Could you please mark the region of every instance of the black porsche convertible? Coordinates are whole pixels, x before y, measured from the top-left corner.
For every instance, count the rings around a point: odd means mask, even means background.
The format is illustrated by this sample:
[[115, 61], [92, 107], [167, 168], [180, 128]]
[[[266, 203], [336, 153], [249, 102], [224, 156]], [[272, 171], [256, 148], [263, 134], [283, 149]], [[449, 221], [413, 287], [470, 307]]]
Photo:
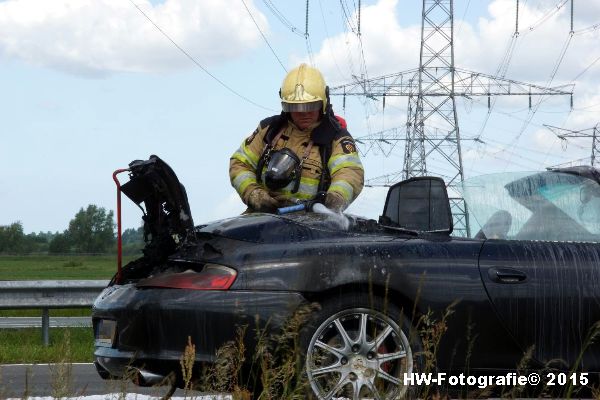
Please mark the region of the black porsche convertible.
[[309, 392], [319, 400], [339, 397], [389, 399], [405, 396], [415, 381], [406, 377], [431, 367], [435, 373], [480, 375], [509, 374], [526, 364], [528, 369], [584, 373], [574, 378], [576, 386], [587, 383], [587, 373], [600, 372], [600, 351], [593, 341], [600, 315], [600, 172], [588, 166], [534, 172], [496, 174], [465, 181], [462, 194], [468, 207], [470, 237], [452, 237], [452, 213], [443, 179], [421, 176], [391, 186], [379, 222], [349, 215], [301, 211], [283, 215], [255, 213], [197, 226], [193, 223], [185, 190], [167, 164], [155, 156], [129, 164], [129, 180], [119, 189], [144, 211], [146, 242], [143, 257], [122, 267], [94, 304], [95, 364], [102, 378], [119, 378], [133, 371], [138, 385], [160, 384], [170, 374], [181, 377], [179, 362], [189, 337], [194, 344], [196, 365], [212, 365], [221, 346], [236, 339], [239, 326], [246, 326], [245, 349], [256, 348], [256, 330], [276, 334], [302, 306], [314, 305], [296, 337]]

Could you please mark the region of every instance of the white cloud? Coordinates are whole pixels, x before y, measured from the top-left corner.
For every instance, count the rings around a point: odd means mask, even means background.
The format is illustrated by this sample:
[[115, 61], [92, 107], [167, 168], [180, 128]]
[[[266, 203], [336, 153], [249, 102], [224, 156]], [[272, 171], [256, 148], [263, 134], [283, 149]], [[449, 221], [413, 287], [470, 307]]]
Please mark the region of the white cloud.
[[[530, 169], [560, 162], [571, 156], [578, 157], [574, 146], [570, 146], [568, 154], [562, 151], [557, 141], [544, 132], [543, 124], [561, 125], [569, 129], [584, 129], [594, 126], [598, 121], [600, 82], [600, 61], [592, 64], [600, 55], [600, 27], [581, 32], [600, 21], [600, 2], [580, 2], [575, 4], [574, 25], [575, 35], [571, 38], [556, 74], [550, 85], [556, 86], [571, 82], [577, 77], [574, 98], [574, 109], [570, 112], [568, 97], [545, 98], [532, 121], [527, 109], [528, 100], [524, 95], [498, 98], [491, 120], [484, 131], [487, 145], [475, 146], [469, 142], [463, 143], [463, 160], [468, 169], [480, 169], [498, 165], [503, 169], [515, 167]], [[570, 2], [557, 9], [556, 0], [520, 2], [519, 32], [505, 78], [542, 85], [547, 84], [569, 38], [570, 24]], [[362, 42], [368, 73], [371, 78], [418, 67], [421, 26], [420, 15], [416, 15], [408, 25], [399, 23], [400, 13], [404, 12], [407, 0], [381, 0], [363, 9]], [[494, 76], [505, 55], [515, 29], [515, 0], [494, 0], [489, 2], [487, 14], [474, 21], [455, 21], [455, 66]], [[347, 32], [330, 37], [323, 42], [315, 56], [316, 63], [331, 83], [347, 83], [351, 82], [350, 71], [357, 74], [361, 61], [359, 43], [356, 34]], [[402, 127], [406, 116], [405, 107], [399, 108], [407, 99], [397, 98], [396, 107], [388, 107], [384, 118], [379, 105], [376, 113], [349, 100], [348, 118], [352, 133], [357, 137], [364, 132], [378, 131], [380, 125]], [[464, 137], [479, 134], [487, 109], [487, 97], [475, 97], [471, 100], [460, 99], [458, 103], [459, 123]], [[365, 114], [369, 114], [371, 125], [367, 127], [362, 120]], [[381, 175], [377, 172], [369, 171], [369, 177]], [[533, 108], [540, 98], [532, 97]], [[340, 101], [334, 97], [336, 110]]]
[[[361, 15], [361, 33], [364, 55], [367, 65], [367, 71], [370, 76], [374, 76], [384, 73], [389, 73], [392, 65], [395, 71], [417, 67], [414, 63], [418, 59], [420, 38], [420, 26], [403, 27], [399, 25], [397, 13], [398, 0], [381, 0], [374, 5], [363, 7]], [[325, 39], [315, 57], [315, 64], [322, 69], [332, 82], [345, 82], [351, 78], [351, 73], [360, 77], [362, 60], [359, 40], [349, 27], [347, 32]], [[356, 20], [356, 16], [352, 16], [351, 20]]]
[[[519, 8], [519, 35], [516, 40], [506, 77], [523, 81], [545, 83], [549, 81], [553, 71], [569, 38], [570, 26], [570, 8], [567, 3], [561, 8], [557, 8], [555, 2], [542, 5], [536, 3], [523, 5]], [[506, 56], [511, 38], [515, 30], [515, 3], [511, 0], [494, 0], [488, 8], [490, 16], [480, 18], [476, 27], [472, 27], [473, 32], [463, 31], [460, 36], [456, 49], [457, 65], [465, 65], [472, 69], [482, 72], [495, 73], [502, 60]], [[585, 65], [585, 61], [591, 50], [596, 48], [600, 31], [585, 35], [574, 35], [569, 42], [567, 51], [561, 63], [552, 85], [570, 81]], [[582, 19], [577, 18], [574, 29], [582, 28], [585, 23]], [[585, 10], [576, 11], [576, 17], [582, 17]], [[600, 10], [596, 10], [595, 18], [600, 17]], [[467, 39], [465, 35], [472, 36]]]
[[[120, 0], [10, 0], [0, 3], [0, 52], [4, 57], [20, 59], [34, 65], [49, 67], [77, 74], [90, 75], [100, 75], [115, 71], [150, 72], [160, 72], [192, 66], [191, 62], [164, 36], [157, 29], [130, 1]], [[153, 7], [148, 0], [134, 0], [140, 9], [179, 45], [205, 65], [209, 65], [232, 58], [256, 46], [260, 40], [259, 33], [243, 7], [236, 0], [215, 0], [207, 1], [185, 0], [168, 0]], [[266, 17], [255, 8], [251, 0], [245, 0], [262, 30], [268, 30]]]
[[532, 141], [538, 151], [543, 152], [548, 152], [556, 148], [556, 144], [560, 143], [558, 138], [557, 140], [557, 136], [548, 129], [538, 129], [531, 135]]
[[[547, 82], [569, 35], [570, 27], [570, 3], [555, 11], [556, 7], [555, 0], [545, 4], [520, 4], [520, 33], [506, 77], [522, 81]], [[405, 0], [381, 0], [375, 4], [362, 9], [362, 40], [367, 69], [371, 77], [397, 72], [418, 67], [421, 27], [419, 18], [410, 26], [401, 26], [398, 21], [398, 15]], [[475, 25], [465, 21], [455, 21], [455, 65], [483, 73], [494, 74], [505, 55], [511, 37], [515, 29], [515, 0], [494, 0], [488, 7], [488, 16], [480, 17]], [[316, 64], [332, 82], [348, 82], [350, 70], [359, 75], [361, 60], [357, 36], [350, 31], [325, 39], [315, 57]], [[553, 85], [570, 81], [598, 55], [596, 51], [600, 32], [599, 28], [584, 34], [576, 35], [572, 38]], [[591, 1], [583, 5], [575, 7], [575, 31], [591, 26], [590, 20], [597, 22], [600, 17], [600, 6], [587, 4]], [[600, 68], [594, 68], [587, 77], [588, 81], [600, 77]], [[345, 74], [340, 74], [339, 65], [343, 67]]]

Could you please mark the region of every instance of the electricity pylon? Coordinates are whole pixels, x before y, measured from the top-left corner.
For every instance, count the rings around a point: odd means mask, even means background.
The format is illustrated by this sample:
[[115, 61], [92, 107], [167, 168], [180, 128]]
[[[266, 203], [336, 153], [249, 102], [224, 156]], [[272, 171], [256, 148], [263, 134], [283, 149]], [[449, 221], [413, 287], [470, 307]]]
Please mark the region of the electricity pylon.
[[544, 126], [551, 130], [559, 138], [564, 141], [566, 141], [570, 138], [592, 138], [590, 165], [594, 167], [598, 164], [597, 158], [600, 153], [600, 123], [595, 126], [596, 127], [576, 131], [557, 127], [549, 125], [544, 124]]
[[488, 106], [492, 96], [528, 96], [531, 106], [531, 96], [572, 95], [572, 86], [548, 88], [461, 69], [454, 66], [454, 51], [453, 0], [423, 0], [420, 57], [419, 68], [369, 79], [359, 79], [355, 77], [355, 82], [330, 88], [332, 95], [344, 96], [344, 104], [346, 96], [365, 96], [369, 98], [383, 97], [384, 105], [386, 96], [408, 96], [408, 112], [406, 126], [406, 141], [404, 151], [404, 161], [402, 171], [386, 175], [369, 181], [380, 181], [384, 187], [399, 180], [432, 173], [427, 166], [427, 160], [433, 155], [439, 155], [445, 164], [445, 180], [448, 187], [454, 218], [454, 230], [459, 235], [468, 236], [469, 232], [468, 214], [464, 200], [460, 196], [457, 187], [464, 179], [460, 134], [456, 110], [456, 97], [488, 96]]

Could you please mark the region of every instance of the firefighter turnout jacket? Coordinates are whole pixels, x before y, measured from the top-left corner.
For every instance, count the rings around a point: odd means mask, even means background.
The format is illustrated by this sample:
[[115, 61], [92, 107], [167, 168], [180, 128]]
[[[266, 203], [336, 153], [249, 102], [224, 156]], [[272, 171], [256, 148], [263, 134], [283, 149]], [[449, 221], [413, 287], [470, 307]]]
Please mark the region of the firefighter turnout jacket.
[[[342, 196], [348, 205], [358, 196], [364, 186], [364, 171], [353, 139], [346, 129], [342, 127], [333, 116], [325, 113], [317, 127], [301, 130], [288, 118], [287, 114], [283, 113], [263, 120], [252, 134], [244, 140], [238, 150], [231, 156], [229, 172], [231, 183], [246, 205], [250, 193], [257, 188], [262, 188], [279, 202], [281, 207], [294, 203], [298, 200], [312, 200], [319, 190], [336, 193]], [[285, 148], [292, 150], [299, 158], [303, 158], [309, 146], [310, 150], [303, 162], [299, 188], [297, 192], [293, 193], [294, 182], [279, 190], [271, 190], [264, 185], [266, 164], [259, 162], [269, 144], [272, 146], [272, 152]], [[260, 181], [257, 180], [257, 166], [264, 164]]]

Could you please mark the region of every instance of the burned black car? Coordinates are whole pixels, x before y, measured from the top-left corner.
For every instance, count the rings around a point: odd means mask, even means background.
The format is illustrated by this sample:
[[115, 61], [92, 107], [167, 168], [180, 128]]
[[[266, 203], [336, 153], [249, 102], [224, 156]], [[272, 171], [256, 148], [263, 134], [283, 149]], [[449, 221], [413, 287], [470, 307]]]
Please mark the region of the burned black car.
[[189, 337], [195, 345], [195, 360], [198, 365], [212, 364], [221, 345], [235, 339], [237, 327], [247, 326], [247, 349], [255, 346], [254, 328], [277, 332], [301, 306], [317, 304], [297, 337], [310, 392], [322, 400], [337, 397], [389, 399], [406, 395], [411, 386], [404, 375], [422, 371], [433, 362], [435, 371], [476, 375], [503, 374], [516, 369], [527, 353], [530, 368], [591, 372], [600, 371], [600, 353], [588, 336], [600, 319], [600, 173], [589, 166], [532, 173], [495, 175], [465, 182], [463, 194], [469, 208], [471, 238], [452, 236], [452, 216], [445, 184], [440, 178], [413, 178], [391, 186], [379, 222], [346, 215], [302, 211], [285, 215], [249, 214], [198, 226], [193, 224], [185, 192], [172, 170], [155, 155], [148, 160], [130, 163], [128, 180], [121, 192], [143, 207], [147, 242], [143, 257], [124, 266], [94, 303], [95, 363], [102, 377], [121, 377], [134, 370], [138, 384], [156, 384], [182, 368], [178, 364]]

